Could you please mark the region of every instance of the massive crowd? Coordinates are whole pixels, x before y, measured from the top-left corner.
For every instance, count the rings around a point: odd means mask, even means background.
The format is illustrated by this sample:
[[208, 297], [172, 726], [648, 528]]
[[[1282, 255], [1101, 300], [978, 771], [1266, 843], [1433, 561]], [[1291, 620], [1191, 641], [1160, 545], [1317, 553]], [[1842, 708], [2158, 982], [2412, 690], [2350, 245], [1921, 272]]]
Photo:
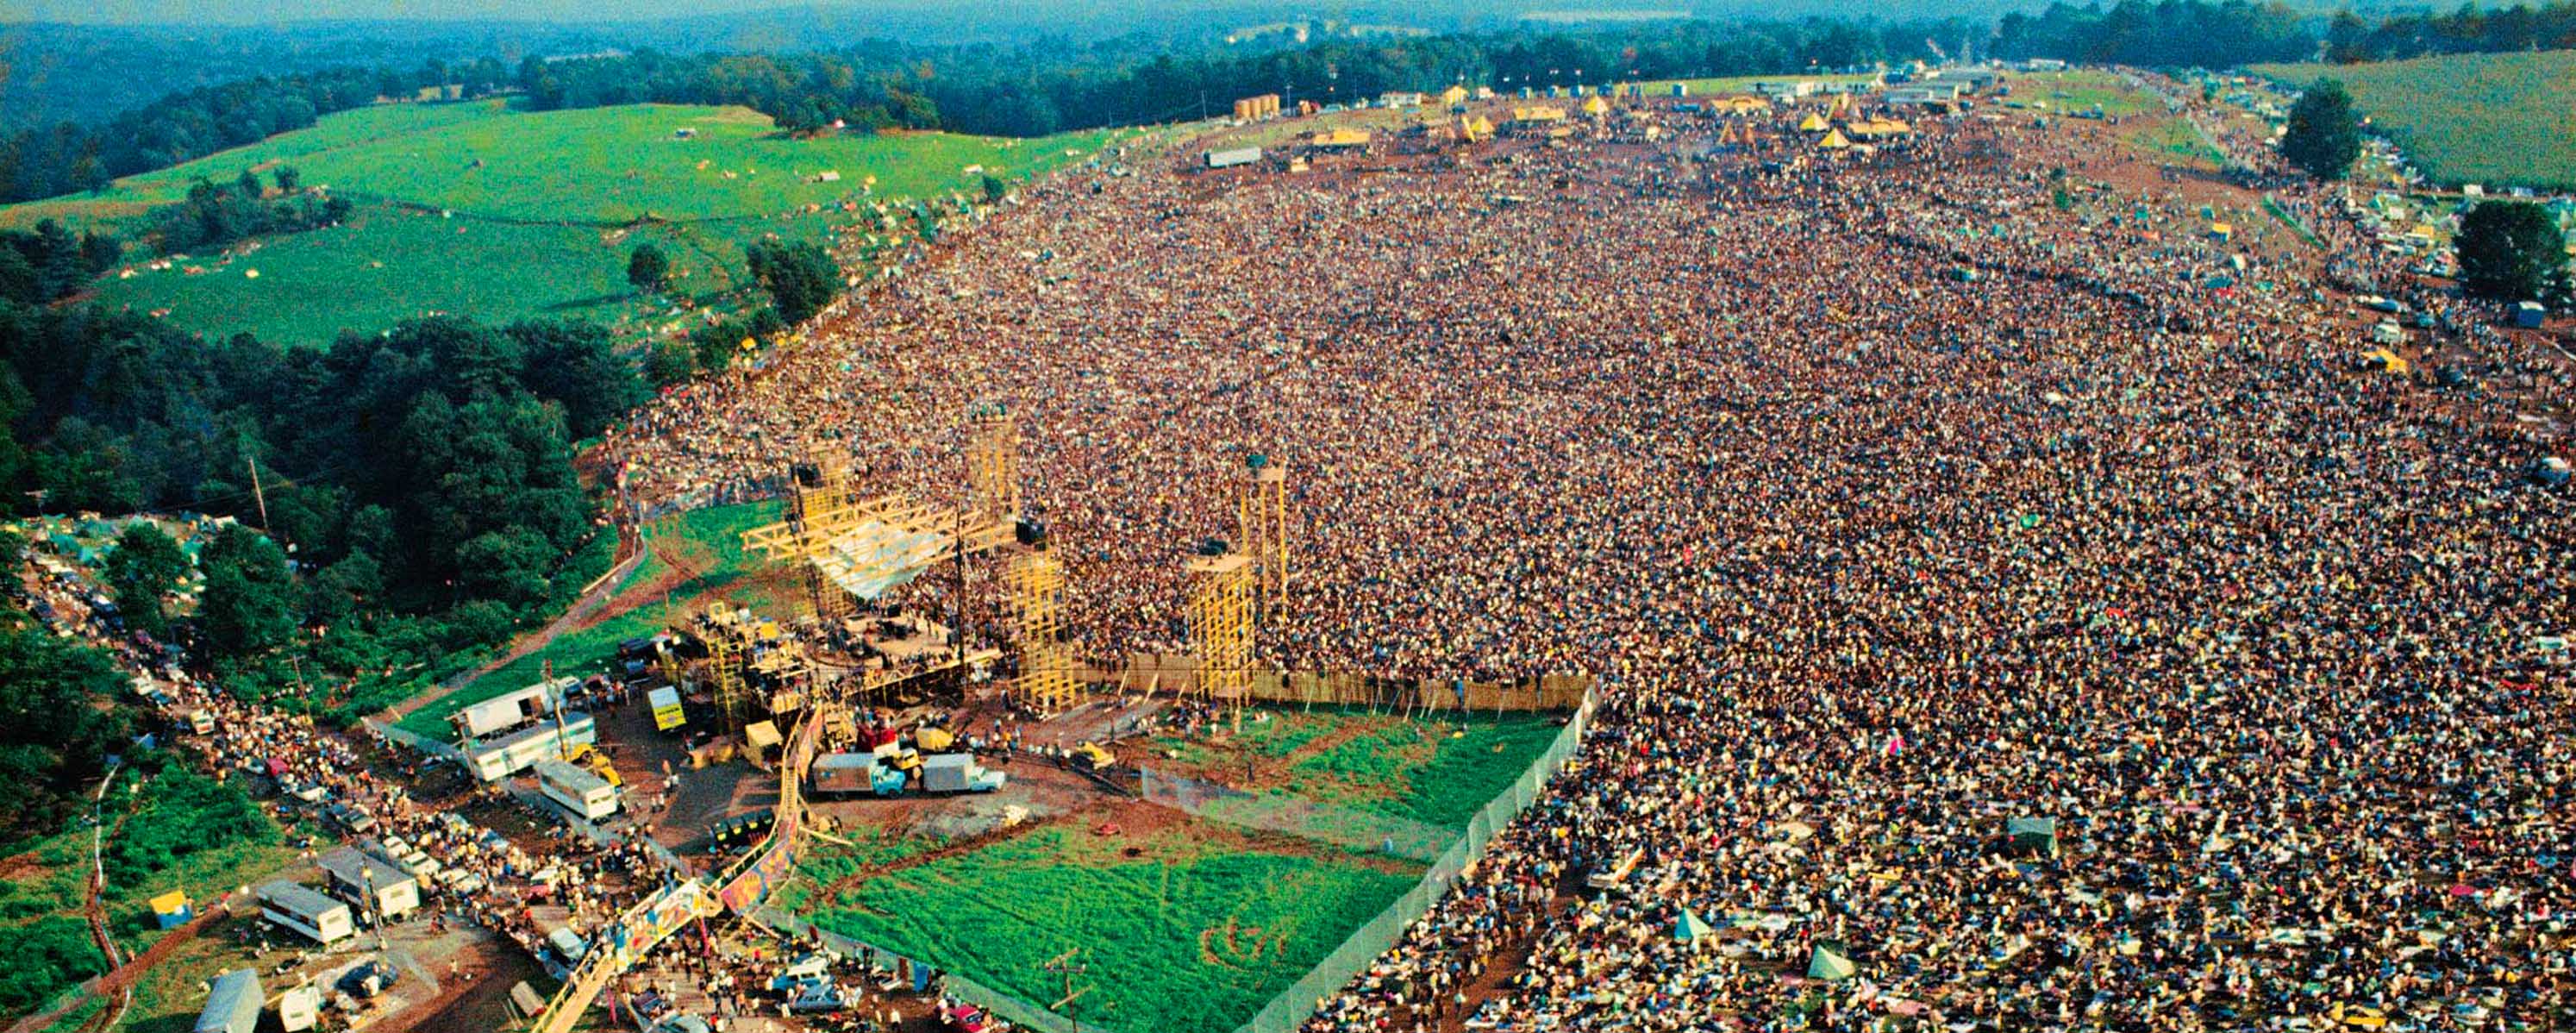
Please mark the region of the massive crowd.
[[[844, 440], [871, 482], [954, 502], [967, 408], [998, 400], [1021, 415], [1028, 488], [1078, 584], [1073, 628], [1092, 658], [1183, 647], [1181, 561], [1199, 541], [1231, 534], [1233, 488], [1252, 452], [1290, 468], [1297, 529], [1290, 602], [1260, 628], [1262, 657], [1280, 665], [1435, 677], [1597, 672], [1603, 715], [1573, 771], [1399, 947], [1321, 1010], [1311, 1029], [1851, 1029], [1933, 1022], [1955, 1029], [2298, 1029], [2381, 1014], [2425, 1029], [2568, 1027], [2575, 712], [2550, 645], [2576, 621], [2568, 501], [2516, 477], [2543, 449], [2518, 409], [2566, 375], [2376, 250], [2343, 201], [2248, 162], [2328, 250], [2241, 249], [2171, 204], [2088, 218], [2044, 156], [2065, 138], [2022, 117], [1927, 120], [1918, 139], [1867, 156], [1816, 152], [1779, 122], [1753, 151], [1707, 151], [1715, 124], [1670, 112], [1659, 142], [1508, 143], [1446, 159], [1289, 175], [1067, 175], [822, 328], [815, 345], [651, 411], [614, 441], [648, 499], [739, 494], [816, 440]], [[2365, 342], [2339, 289], [2367, 285], [2441, 315], [2441, 350], [2477, 378], [2470, 389], [2359, 368]], [[1633, 851], [1643, 859], [1623, 885], [1548, 915], [1560, 887]], [[1819, 941], [1840, 943], [1858, 974], [1832, 983], [1802, 978]], [[2054, 818], [2056, 850], [2015, 849], [2008, 818]], [[1522, 965], [1496, 995], [1460, 992], [1500, 964]]]

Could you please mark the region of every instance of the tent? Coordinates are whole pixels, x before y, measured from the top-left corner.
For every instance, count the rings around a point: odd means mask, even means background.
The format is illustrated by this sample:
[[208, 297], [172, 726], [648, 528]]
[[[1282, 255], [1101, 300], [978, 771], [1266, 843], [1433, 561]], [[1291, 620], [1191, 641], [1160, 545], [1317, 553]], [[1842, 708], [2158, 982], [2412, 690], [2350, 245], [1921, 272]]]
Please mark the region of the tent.
[[2058, 846], [2056, 823], [2052, 817], [2008, 818], [2007, 833], [2016, 849], [2036, 853], [2043, 853], [2052, 857], [2057, 856]]
[[1820, 113], [1811, 112], [1799, 122], [1797, 128], [1803, 132], [1824, 132], [1830, 129], [1829, 123]]
[[1851, 146], [1851, 142], [1837, 130], [1831, 131], [1818, 143], [1820, 148], [1832, 150], [1844, 149]]
[[1854, 977], [1858, 968], [1849, 957], [1847, 946], [1840, 941], [1832, 940], [1817, 940], [1812, 951], [1810, 964], [1806, 974], [1808, 978], [1832, 982], [1837, 982]]
[[1674, 925], [1674, 939], [1681, 942], [1695, 944], [1715, 934], [1715, 929], [1689, 909], [1685, 908]]
[[1608, 112], [1609, 106], [1600, 96], [1596, 95], [1586, 100], [1581, 109], [1584, 114], [1597, 117], [1604, 115]]
[[149, 899], [149, 905], [155, 915], [157, 927], [161, 929], [171, 929], [185, 924], [194, 918], [194, 910], [184, 891], [175, 890]]

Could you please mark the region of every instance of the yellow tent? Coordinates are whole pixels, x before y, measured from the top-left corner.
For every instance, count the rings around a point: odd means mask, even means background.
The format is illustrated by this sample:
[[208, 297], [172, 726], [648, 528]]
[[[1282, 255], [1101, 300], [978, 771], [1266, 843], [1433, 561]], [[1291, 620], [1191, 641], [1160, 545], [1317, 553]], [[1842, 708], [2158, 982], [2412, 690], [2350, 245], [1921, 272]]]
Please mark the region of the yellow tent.
[[1718, 99], [1712, 103], [1716, 110], [1736, 114], [1765, 113], [1771, 109], [1771, 105], [1761, 98], [1744, 95], [1735, 95]]
[[1841, 149], [1850, 147], [1852, 143], [1838, 130], [1828, 131], [1826, 136], [1819, 142], [1819, 147], [1826, 149]]
[[932, 753], [948, 750], [954, 745], [956, 736], [944, 729], [935, 727], [923, 727], [914, 733], [915, 746], [923, 752]]
[[1462, 116], [1460, 120], [1461, 137], [1470, 142], [1484, 141], [1493, 135], [1494, 127], [1489, 120], [1481, 116]]
[[1444, 103], [1452, 105], [1464, 103], [1470, 95], [1468, 90], [1462, 86], [1454, 85], [1441, 93], [1441, 98]]
[[1803, 132], [1824, 132], [1830, 130], [1830, 125], [1820, 113], [1810, 112], [1804, 119], [1799, 122], [1797, 128]]
[[1567, 116], [1564, 109], [1552, 106], [1531, 106], [1527, 107], [1514, 107], [1512, 116], [1516, 122], [1527, 123], [1556, 122], [1564, 120]]
[[2411, 372], [2411, 365], [2407, 360], [2391, 351], [2383, 348], [2364, 353], [2364, 361], [2394, 375], [2405, 375]]
[[1610, 108], [1600, 95], [1596, 95], [1587, 99], [1582, 106], [1582, 110], [1585, 114], [1598, 117], [1606, 114]]

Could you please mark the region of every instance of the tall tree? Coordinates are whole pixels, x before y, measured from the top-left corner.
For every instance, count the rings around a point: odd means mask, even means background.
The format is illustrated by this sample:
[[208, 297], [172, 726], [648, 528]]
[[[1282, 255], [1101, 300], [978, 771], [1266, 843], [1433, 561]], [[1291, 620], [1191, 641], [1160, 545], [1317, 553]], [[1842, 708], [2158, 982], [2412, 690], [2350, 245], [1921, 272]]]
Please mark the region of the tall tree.
[[2280, 146], [2284, 158], [2318, 180], [2338, 180], [2345, 176], [2359, 155], [2361, 145], [2360, 124], [2347, 91], [2338, 80], [2322, 78], [2301, 94], [2290, 113]]
[[117, 606], [130, 627], [158, 636], [167, 634], [168, 624], [163, 600], [188, 569], [188, 559], [177, 543], [154, 524], [139, 520], [130, 524], [120, 535], [106, 562], [106, 580], [113, 590]]
[[810, 241], [784, 242], [764, 240], [753, 243], [746, 253], [750, 274], [768, 290], [780, 315], [788, 324], [801, 324], [830, 302], [840, 288], [838, 265], [821, 246]]
[[670, 267], [667, 255], [656, 245], [648, 240], [637, 244], [630, 254], [626, 273], [629, 283], [640, 291], [651, 293], [660, 292], [666, 283]]
[[237, 523], [224, 529], [206, 548], [199, 563], [206, 576], [201, 615], [207, 639], [219, 655], [241, 656], [265, 651], [287, 643], [295, 629], [295, 587], [285, 553], [269, 538]]
[[2555, 279], [2564, 276], [2566, 239], [2545, 208], [2536, 203], [2516, 201], [2483, 201], [2463, 217], [2455, 242], [2461, 284], [2471, 295], [2511, 301], [2540, 298]]

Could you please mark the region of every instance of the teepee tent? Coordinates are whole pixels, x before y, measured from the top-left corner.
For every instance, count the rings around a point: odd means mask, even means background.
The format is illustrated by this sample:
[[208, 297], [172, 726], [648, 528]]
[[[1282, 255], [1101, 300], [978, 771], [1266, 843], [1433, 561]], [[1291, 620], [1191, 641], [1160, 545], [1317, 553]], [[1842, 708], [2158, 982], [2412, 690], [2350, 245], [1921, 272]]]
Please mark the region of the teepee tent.
[[1826, 149], [1843, 149], [1851, 146], [1851, 142], [1837, 130], [1830, 131], [1819, 143], [1820, 147]]
[[1674, 938], [1678, 941], [1686, 943], [1696, 943], [1715, 934], [1715, 929], [1689, 909], [1685, 908], [1676, 922], [1674, 928]]
[[1828, 131], [1830, 127], [1828, 122], [1820, 113], [1810, 112], [1798, 125], [1798, 129], [1803, 132], [1819, 132]]
[[1850, 978], [1856, 974], [1857, 968], [1848, 956], [1847, 948], [1842, 942], [1831, 940], [1818, 940], [1813, 948], [1810, 964], [1806, 973], [1808, 978], [1836, 982]]

